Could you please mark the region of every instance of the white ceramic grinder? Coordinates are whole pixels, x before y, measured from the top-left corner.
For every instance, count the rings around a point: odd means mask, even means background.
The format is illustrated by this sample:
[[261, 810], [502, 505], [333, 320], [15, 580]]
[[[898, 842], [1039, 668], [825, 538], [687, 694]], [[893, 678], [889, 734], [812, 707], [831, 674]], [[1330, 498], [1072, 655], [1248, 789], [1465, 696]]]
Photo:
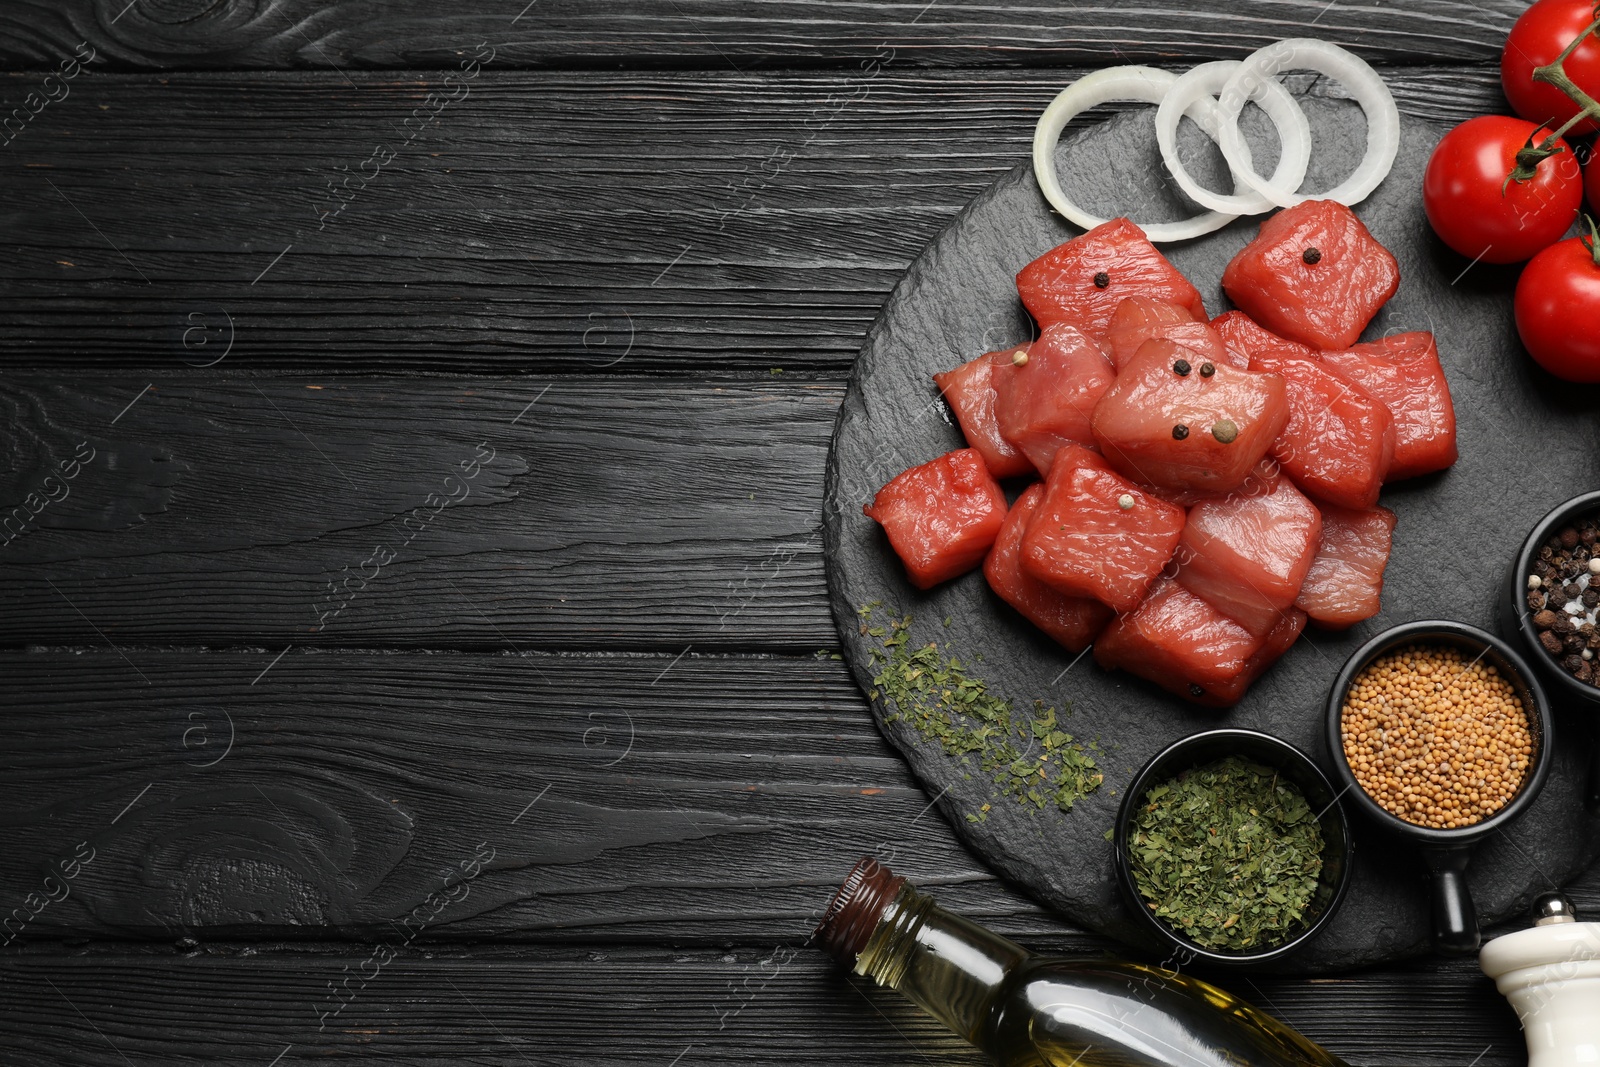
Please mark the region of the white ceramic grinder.
[[1480, 952], [1480, 966], [1518, 1013], [1526, 1038], [1530, 1067], [1600, 1067], [1600, 923], [1577, 922], [1570, 902], [1559, 893], [1540, 896], [1533, 906], [1532, 927], [1493, 939]]

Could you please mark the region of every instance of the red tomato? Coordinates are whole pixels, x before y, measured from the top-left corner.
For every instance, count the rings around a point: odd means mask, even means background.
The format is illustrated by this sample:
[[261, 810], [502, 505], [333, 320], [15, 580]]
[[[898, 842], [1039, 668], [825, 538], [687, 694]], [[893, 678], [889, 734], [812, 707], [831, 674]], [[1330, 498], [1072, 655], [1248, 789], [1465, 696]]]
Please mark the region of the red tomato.
[[1583, 191], [1579, 165], [1564, 140], [1557, 142], [1562, 151], [1538, 163], [1533, 178], [1504, 185], [1514, 166], [1516, 154], [1533, 137], [1538, 144], [1549, 132], [1529, 122], [1508, 116], [1490, 115], [1469, 119], [1446, 134], [1435, 149], [1426, 168], [1423, 185], [1424, 210], [1435, 231], [1446, 244], [1462, 255], [1496, 264], [1523, 261], [1562, 238], [1578, 213]]
[[1591, 147], [1589, 160], [1584, 167], [1584, 180], [1587, 199], [1591, 212], [1600, 215], [1600, 162], [1595, 159], [1597, 152]]
[[1517, 328], [1525, 347], [1540, 365], [1556, 376], [1572, 382], [1600, 382], [1600, 333], [1591, 325], [1600, 319], [1600, 265], [1585, 238], [1569, 238], [1542, 251], [1525, 267], [1516, 287], [1514, 306]]
[[[1538, 0], [1517, 20], [1508, 37], [1500, 66], [1504, 91], [1517, 114], [1530, 121], [1557, 127], [1578, 113], [1578, 105], [1556, 86], [1532, 80], [1533, 69], [1550, 63], [1595, 20], [1592, 0]], [[1591, 36], [1564, 61], [1564, 69], [1575, 84], [1591, 97], [1600, 98], [1600, 41]], [[1576, 136], [1596, 131], [1595, 121], [1586, 119], [1569, 131]]]

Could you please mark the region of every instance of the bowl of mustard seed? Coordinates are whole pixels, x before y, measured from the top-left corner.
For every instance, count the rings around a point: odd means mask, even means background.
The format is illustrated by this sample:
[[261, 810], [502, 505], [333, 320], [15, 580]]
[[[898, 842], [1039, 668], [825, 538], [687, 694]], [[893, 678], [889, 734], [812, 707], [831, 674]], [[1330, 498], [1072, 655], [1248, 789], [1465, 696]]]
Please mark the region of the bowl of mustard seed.
[[1398, 625], [1372, 638], [1349, 658], [1331, 689], [1327, 705], [1327, 739], [1334, 768], [1357, 811], [1385, 829], [1415, 842], [1432, 876], [1433, 941], [1437, 950], [1450, 955], [1476, 952], [1480, 935], [1465, 876], [1474, 842], [1503, 828], [1531, 805], [1547, 778], [1552, 722], [1550, 707], [1532, 666], [1507, 642], [1474, 626], [1433, 619]]

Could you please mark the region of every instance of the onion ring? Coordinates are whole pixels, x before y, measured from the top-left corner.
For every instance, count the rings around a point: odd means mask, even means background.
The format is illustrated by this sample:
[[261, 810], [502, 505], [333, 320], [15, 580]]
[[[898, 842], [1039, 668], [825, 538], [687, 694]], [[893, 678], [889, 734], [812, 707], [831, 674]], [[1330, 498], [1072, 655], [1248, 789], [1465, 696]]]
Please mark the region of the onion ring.
[[[1160, 104], [1179, 77], [1157, 68], [1141, 66], [1118, 66], [1091, 72], [1061, 92], [1046, 108], [1036, 127], [1033, 145], [1033, 168], [1037, 181], [1047, 200], [1065, 219], [1087, 230], [1109, 220], [1095, 217], [1074, 204], [1061, 189], [1055, 173], [1054, 150], [1069, 120], [1099, 104], [1115, 101], [1128, 101]], [[1213, 211], [1179, 222], [1137, 223], [1150, 241], [1169, 242], [1191, 239], [1217, 230], [1238, 216], [1221, 212]], [[1202, 106], [1202, 114], [1216, 122], [1215, 104], [1208, 109]]]
[[[1391, 93], [1376, 70], [1348, 50], [1322, 40], [1301, 38], [1280, 41], [1254, 52], [1240, 63], [1220, 92], [1217, 103], [1220, 134], [1218, 142], [1236, 180], [1244, 183], [1280, 207], [1291, 207], [1310, 199], [1329, 199], [1351, 206], [1368, 196], [1388, 174], [1397, 155], [1399, 138], [1399, 114]], [[1266, 83], [1285, 70], [1311, 69], [1335, 79], [1348, 87], [1365, 114], [1368, 126], [1366, 151], [1352, 174], [1328, 192], [1305, 195], [1281, 187], [1255, 173], [1237, 121], [1246, 99], [1254, 94], [1256, 83]]]
[[[1158, 144], [1169, 173], [1184, 193], [1201, 206], [1220, 212], [1255, 214], [1272, 210], [1275, 202], [1235, 179], [1237, 191], [1231, 195], [1218, 194], [1200, 185], [1184, 168], [1177, 154], [1176, 137], [1181, 118], [1202, 101], [1210, 103], [1213, 95], [1221, 91], [1241, 65], [1239, 61], [1217, 61], [1198, 65], [1179, 77], [1158, 106], [1155, 122]], [[1270, 181], [1275, 187], [1298, 189], [1304, 179], [1310, 156], [1311, 140], [1309, 121], [1292, 95], [1277, 80], [1268, 78], [1255, 82], [1253, 95], [1277, 128], [1281, 147], [1278, 165]], [[1208, 135], [1220, 144], [1220, 112], [1213, 106], [1200, 111], [1197, 121]], [[1242, 157], [1251, 169], [1249, 149], [1245, 144]]]

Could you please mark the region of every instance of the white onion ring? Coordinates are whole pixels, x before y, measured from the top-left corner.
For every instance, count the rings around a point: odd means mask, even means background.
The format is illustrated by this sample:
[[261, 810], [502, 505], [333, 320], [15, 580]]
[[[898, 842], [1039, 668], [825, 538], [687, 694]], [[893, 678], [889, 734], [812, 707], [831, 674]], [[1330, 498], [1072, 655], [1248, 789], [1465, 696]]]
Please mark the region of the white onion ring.
[[[1067, 123], [1076, 116], [1100, 104], [1119, 100], [1160, 104], [1178, 78], [1169, 72], [1146, 66], [1118, 66], [1091, 72], [1061, 92], [1046, 108], [1036, 127], [1033, 145], [1033, 166], [1036, 179], [1047, 200], [1065, 219], [1087, 230], [1109, 220], [1093, 216], [1075, 205], [1061, 189], [1055, 173], [1054, 150]], [[1137, 223], [1149, 240], [1164, 242], [1183, 241], [1212, 232], [1231, 222], [1236, 215], [1213, 211], [1179, 222]], [[1202, 118], [1216, 124], [1215, 104], [1201, 105]]]
[[[1182, 117], [1202, 102], [1211, 103], [1212, 96], [1221, 91], [1241, 65], [1238, 61], [1215, 61], [1196, 66], [1179, 77], [1160, 103], [1155, 120], [1157, 138], [1163, 160], [1176, 184], [1195, 202], [1214, 211], [1241, 214], [1255, 214], [1272, 210], [1275, 202], [1247, 187], [1230, 195], [1218, 194], [1200, 185], [1184, 168], [1177, 154], [1176, 135]], [[1298, 189], [1304, 179], [1310, 156], [1311, 140], [1309, 121], [1292, 95], [1277, 80], [1268, 78], [1254, 83], [1254, 96], [1277, 128], [1281, 147], [1278, 165], [1270, 181], [1275, 187]], [[1208, 135], [1220, 144], [1220, 114], [1215, 107], [1202, 110], [1197, 121]], [[1253, 169], [1247, 144], [1243, 146], [1243, 158], [1248, 168]]]
[[[1329, 199], [1348, 205], [1358, 203], [1373, 191], [1391, 169], [1399, 147], [1399, 113], [1389, 89], [1373, 68], [1348, 50], [1320, 39], [1287, 39], [1257, 50], [1241, 62], [1219, 94], [1217, 105], [1220, 130], [1218, 142], [1235, 178], [1281, 207], [1291, 207], [1310, 199]], [[1268, 83], [1285, 70], [1311, 69], [1335, 79], [1348, 87], [1367, 117], [1367, 149], [1354, 171], [1346, 180], [1327, 192], [1304, 195], [1277, 185], [1255, 172], [1237, 120], [1247, 98], [1254, 95], [1256, 85]]]

